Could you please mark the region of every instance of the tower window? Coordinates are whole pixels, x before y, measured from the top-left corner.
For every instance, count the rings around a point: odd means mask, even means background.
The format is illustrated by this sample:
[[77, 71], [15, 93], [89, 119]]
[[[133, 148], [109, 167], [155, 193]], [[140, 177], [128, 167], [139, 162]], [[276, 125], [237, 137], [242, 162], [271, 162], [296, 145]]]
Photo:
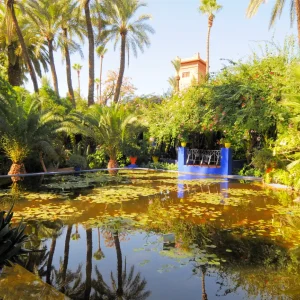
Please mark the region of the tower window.
[[182, 75], [183, 78], [188, 77], [190, 76], [190, 72], [183, 72]]

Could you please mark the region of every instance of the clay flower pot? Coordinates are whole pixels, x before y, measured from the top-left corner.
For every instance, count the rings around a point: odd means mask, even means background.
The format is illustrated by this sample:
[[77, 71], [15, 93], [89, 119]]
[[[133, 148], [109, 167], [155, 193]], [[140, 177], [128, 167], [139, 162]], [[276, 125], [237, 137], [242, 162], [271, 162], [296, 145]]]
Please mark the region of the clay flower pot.
[[130, 163], [133, 165], [135, 165], [137, 160], [137, 157], [135, 156], [130, 156], [129, 159], [130, 159]]

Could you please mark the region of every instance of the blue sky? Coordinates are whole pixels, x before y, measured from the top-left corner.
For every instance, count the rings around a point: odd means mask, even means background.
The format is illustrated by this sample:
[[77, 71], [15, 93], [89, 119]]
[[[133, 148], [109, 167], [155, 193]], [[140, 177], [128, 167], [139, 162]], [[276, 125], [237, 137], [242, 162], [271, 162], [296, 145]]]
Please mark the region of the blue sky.
[[[155, 94], [160, 95], [168, 90], [167, 78], [175, 73], [170, 61], [177, 56], [184, 58], [189, 57], [198, 52], [205, 61], [206, 54], [207, 17], [198, 12], [199, 0], [147, 0], [148, 6], [140, 10], [137, 14], [146, 13], [151, 14], [153, 18], [150, 23], [156, 32], [151, 37], [151, 48], [146, 48], [144, 53], [138, 53], [138, 57], [131, 56], [129, 68], [126, 63], [125, 76], [131, 77], [133, 83], [137, 88], [137, 94]], [[296, 23], [291, 30], [289, 16], [289, 2], [288, 2], [280, 20], [276, 22], [275, 26], [270, 31], [268, 28], [271, 11], [275, 0], [270, 0], [265, 4], [261, 6], [257, 15], [251, 19], [246, 19], [246, 10], [249, 0], [218, 0], [223, 8], [216, 16], [211, 34], [211, 50], [210, 61], [211, 71], [218, 71], [224, 63], [220, 58], [226, 58], [235, 60], [246, 59], [253, 49], [257, 48], [259, 42], [270, 40], [274, 37], [275, 42], [282, 43], [287, 35], [296, 34]], [[71, 57], [72, 64], [79, 63], [83, 66], [81, 74], [81, 88], [83, 96], [87, 96], [88, 74], [88, 53], [86, 44], [82, 47], [85, 57], [83, 61], [77, 53]], [[104, 81], [108, 70], [117, 70], [119, 66], [119, 46], [114, 52], [113, 45], [109, 44], [107, 53], [104, 59], [103, 68], [103, 79]], [[67, 91], [65, 68], [59, 54], [55, 58], [59, 82], [60, 95], [64, 96]], [[99, 59], [95, 55], [95, 77], [99, 77]], [[74, 88], [77, 88], [77, 79], [75, 71], [72, 71]], [[29, 81], [26, 86], [32, 91], [32, 85]], [[50, 72], [47, 76], [51, 78]]]

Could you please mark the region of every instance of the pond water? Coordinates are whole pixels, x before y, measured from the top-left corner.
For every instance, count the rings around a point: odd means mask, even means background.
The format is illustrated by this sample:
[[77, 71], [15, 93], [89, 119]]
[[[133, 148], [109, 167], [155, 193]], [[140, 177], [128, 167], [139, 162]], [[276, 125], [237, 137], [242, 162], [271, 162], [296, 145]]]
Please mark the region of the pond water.
[[[30, 254], [23, 262], [24, 267], [72, 299], [234, 299], [300, 299], [300, 205], [292, 200], [297, 197], [290, 192], [273, 190], [263, 187], [261, 183], [242, 183], [223, 179], [205, 178], [190, 175], [180, 176], [175, 173], [136, 171], [121, 171], [117, 177], [104, 174], [94, 174], [54, 176], [41, 178], [27, 178], [20, 184], [0, 188], [1, 209], [7, 209], [14, 199], [14, 222], [18, 223], [22, 219], [27, 222], [27, 232], [31, 237], [31, 247], [45, 251]], [[0, 278], [0, 297], [2, 291]]]

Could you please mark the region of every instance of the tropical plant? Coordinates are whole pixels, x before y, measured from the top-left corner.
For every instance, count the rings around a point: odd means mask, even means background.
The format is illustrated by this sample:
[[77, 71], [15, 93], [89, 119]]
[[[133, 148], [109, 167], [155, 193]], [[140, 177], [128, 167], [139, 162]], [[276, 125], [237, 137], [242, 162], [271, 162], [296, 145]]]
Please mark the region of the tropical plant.
[[11, 37], [11, 32], [12, 23], [14, 27], [20, 43], [22, 50], [22, 54], [27, 67], [31, 77], [32, 83], [33, 81], [34, 90], [37, 94], [39, 91], [36, 74], [29, 56], [25, 41], [21, 30], [16, 16], [15, 7], [15, 0], [6, 0], [6, 5], [8, 13], [7, 16], [7, 22], [8, 26], [10, 29], [8, 32], [8, 39], [12, 38]]
[[181, 59], [178, 57], [171, 61], [171, 62], [176, 72], [176, 78], [175, 76], [176, 84], [176, 91], [179, 92], [179, 84], [180, 78], [179, 74], [181, 66]]
[[[299, 44], [300, 42], [300, 4], [298, 0], [291, 0], [290, 3], [290, 20], [291, 26], [292, 26], [295, 20], [296, 18], [297, 20], [298, 42]], [[281, 16], [284, 6], [286, 2], [285, 0], [276, 0], [273, 8], [269, 26], [270, 29], [275, 24], [275, 20]], [[247, 9], [247, 17], [251, 18], [252, 17], [256, 14], [261, 4], [265, 3], [267, 1], [263, 0], [250, 0], [250, 2]]]
[[101, 45], [96, 48], [96, 52], [100, 58], [101, 59], [100, 66], [100, 74], [99, 81], [100, 93], [100, 97], [97, 96], [99, 104], [102, 103], [102, 74], [103, 62], [104, 56], [108, 50], [105, 47], [105, 45]]
[[73, 66], [73, 69], [77, 72], [78, 82], [78, 93], [80, 96], [80, 72], [82, 68], [82, 65], [81, 65], [77, 63], [76, 62]]
[[72, 154], [67, 161], [67, 164], [72, 167], [76, 168], [80, 168], [82, 169], [86, 168], [87, 164], [86, 158], [83, 156], [76, 154]]
[[1, 143], [1, 147], [6, 155], [13, 161], [9, 174], [15, 174], [24, 173], [25, 169], [23, 164], [24, 160], [30, 152], [35, 151], [37, 152], [44, 171], [47, 171], [46, 167], [43, 160], [43, 154], [48, 154], [53, 158], [57, 157], [54, 148], [52, 147], [52, 143], [55, 138], [55, 131], [59, 126], [61, 118], [50, 109], [45, 110], [41, 108], [41, 103], [32, 97], [27, 97], [26, 99], [18, 98], [18, 94], [13, 92], [8, 98], [0, 94], [0, 114], [1, 118], [0, 127], [0, 131], [2, 134]]
[[94, 72], [94, 51], [95, 45], [94, 38], [94, 34], [91, 17], [90, 8], [90, 4], [91, 0], [80, 0], [81, 7], [84, 9], [86, 22], [87, 31], [88, 45], [89, 45], [88, 49], [88, 60], [89, 70], [88, 91], [88, 106], [94, 104], [94, 81], [95, 77]]
[[[14, 27], [11, 28], [5, 19], [8, 18], [6, 7], [0, 5], [0, 48], [3, 52], [2, 54], [6, 61], [2, 61], [2, 67], [6, 68], [9, 83], [13, 86], [20, 86], [26, 79], [25, 75], [27, 71], [19, 40]], [[38, 76], [42, 77], [41, 68], [42, 66], [46, 73], [48, 70], [48, 54], [45, 46], [39, 47], [39, 52], [36, 51], [39, 38], [39, 34], [32, 30], [26, 30], [30, 25], [29, 19], [25, 14], [17, 15], [19, 25], [23, 34], [23, 37], [33, 66]]]
[[210, 38], [211, 30], [215, 16], [215, 12], [216, 14], [220, 9], [221, 11], [222, 6], [217, 3], [217, 0], [201, 0], [201, 3], [199, 9], [201, 13], [207, 15], [208, 17], [208, 31], [207, 35], [206, 52], [207, 56], [206, 63], [206, 74], [208, 77], [209, 73], [210, 53]]
[[[90, 108], [85, 116], [78, 114], [73, 114], [71, 119], [69, 121], [65, 121], [64, 124], [60, 130], [70, 133], [80, 133], [85, 136], [91, 138], [97, 145], [101, 145], [107, 155], [109, 156], [108, 169], [116, 168], [118, 167], [117, 160], [118, 153], [122, 150], [124, 144], [128, 138], [137, 119], [134, 115], [130, 114], [124, 107], [117, 105], [113, 105], [110, 107], [94, 105]], [[112, 171], [112, 173], [116, 173], [116, 171]]]
[[48, 0], [27, 0], [26, 3], [26, 10], [36, 28], [40, 33], [40, 44], [42, 45], [46, 42], [48, 46], [49, 58], [51, 72], [52, 76], [53, 84], [55, 92], [59, 95], [58, 83], [56, 69], [54, 59], [55, 44], [57, 40], [59, 31], [61, 30], [61, 26], [62, 24], [61, 20], [70, 17], [65, 14], [69, 12], [64, 8], [68, 7], [68, 0], [61, 1], [59, 0], [50, 1]]
[[115, 48], [121, 38], [121, 56], [119, 73], [114, 96], [114, 101], [116, 104], [119, 100], [125, 67], [125, 56], [127, 52], [129, 58], [129, 51], [132, 50], [135, 56], [137, 56], [137, 49], [138, 47], [142, 53], [144, 50], [144, 46], [150, 46], [150, 41], [147, 33], [154, 33], [153, 27], [144, 22], [149, 20], [151, 16], [147, 14], [143, 14], [134, 21], [131, 20], [137, 12], [138, 9], [146, 6], [146, 4], [137, 0], [118, 0], [114, 2], [107, 0], [105, 0], [103, 6], [103, 10], [105, 17], [106, 28], [101, 32], [101, 40], [109, 40], [114, 39]]
[[14, 228], [11, 227], [11, 222], [13, 215], [13, 211], [12, 213], [13, 205], [8, 212], [2, 211], [0, 213], [0, 269], [5, 265], [10, 266], [14, 263], [19, 261], [19, 256], [30, 252], [30, 250], [24, 249], [23, 246], [26, 241], [28, 241], [28, 236], [24, 234], [25, 229], [27, 225], [20, 223], [18, 227]]
[[58, 41], [62, 51], [63, 56], [66, 62], [66, 72], [68, 88], [68, 93], [74, 108], [76, 104], [75, 100], [72, 82], [71, 69], [71, 63], [70, 54], [77, 50], [83, 57], [80, 45], [73, 40], [75, 36], [80, 40], [80, 44], [83, 44], [84, 40], [85, 30], [82, 17], [80, 8], [78, 6], [77, 2], [73, 0], [68, 0], [64, 8], [64, 13], [61, 19], [61, 24], [62, 32]]

